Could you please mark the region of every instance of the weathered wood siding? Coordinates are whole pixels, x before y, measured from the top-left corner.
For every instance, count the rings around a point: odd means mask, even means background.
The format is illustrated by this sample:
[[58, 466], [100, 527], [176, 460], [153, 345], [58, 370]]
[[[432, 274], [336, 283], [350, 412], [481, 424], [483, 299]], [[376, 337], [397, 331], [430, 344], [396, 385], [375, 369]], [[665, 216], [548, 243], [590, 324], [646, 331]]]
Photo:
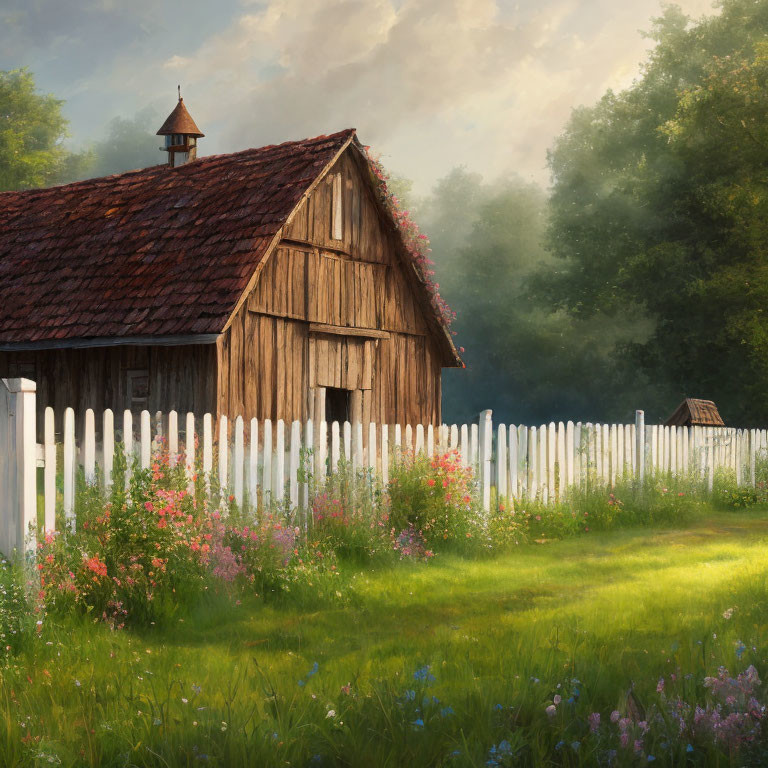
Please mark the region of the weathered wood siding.
[[[262, 266], [258, 281], [218, 344], [218, 413], [287, 420], [306, 419], [313, 414], [313, 388], [331, 386], [360, 391], [363, 418], [385, 423], [440, 423], [441, 361], [417, 296], [404, 270], [413, 268], [400, 262], [394, 233], [382, 217], [355, 151], [349, 149], [307, 198], [283, 232], [283, 240]], [[337, 327], [333, 334], [318, 333], [309, 323], [385, 332], [386, 338], [347, 337]], [[333, 200], [341, 190], [341, 211]]]
[[[48, 405], [59, 413], [72, 406], [78, 414], [84, 414], [87, 407], [101, 413], [106, 407], [118, 412], [131, 407], [128, 397], [128, 372], [148, 372], [147, 408], [150, 412], [176, 410], [180, 412], [190, 411], [201, 415], [216, 408], [216, 348], [214, 344], [169, 346], [123, 346], [76, 349], [45, 350], [30, 352], [0, 352], [0, 377], [23, 375], [36, 380], [37, 386], [38, 432], [42, 427], [43, 410]], [[57, 432], [62, 425], [56, 424]]]

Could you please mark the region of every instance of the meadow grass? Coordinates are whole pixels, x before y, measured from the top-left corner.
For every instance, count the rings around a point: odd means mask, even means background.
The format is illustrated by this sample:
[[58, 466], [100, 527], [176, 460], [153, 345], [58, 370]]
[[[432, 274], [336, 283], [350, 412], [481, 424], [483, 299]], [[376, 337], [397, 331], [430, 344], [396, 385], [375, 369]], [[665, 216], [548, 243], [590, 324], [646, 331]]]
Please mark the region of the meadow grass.
[[[86, 619], [45, 619], [40, 632], [3, 667], [0, 679], [0, 761], [5, 765], [246, 765], [485, 766], [502, 739], [511, 746], [499, 765], [601, 765], [601, 754], [587, 737], [590, 712], [626, 711], [629, 688], [634, 706], [647, 707], [657, 699], [657, 681], [677, 676], [676, 690], [691, 703], [704, 699], [703, 678], [724, 665], [736, 673], [753, 663], [762, 676], [768, 669], [768, 510], [710, 514], [683, 528], [620, 530], [519, 548], [511, 554], [481, 560], [442, 555], [432, 561], [369, 569], [342, 566], [334, 599], [312, 595], [311, 589], [278, 602], [211, 594], [198, 609], [170, 626], [116, 632]], [[699, 745], [647, 743], [642, 754], [661, 765], [744, 765], [744, 758]], [[557, 693], [564, 699], [554, 718], [544, 713]], [[640, 764], [630, 749], [615, 765]]]

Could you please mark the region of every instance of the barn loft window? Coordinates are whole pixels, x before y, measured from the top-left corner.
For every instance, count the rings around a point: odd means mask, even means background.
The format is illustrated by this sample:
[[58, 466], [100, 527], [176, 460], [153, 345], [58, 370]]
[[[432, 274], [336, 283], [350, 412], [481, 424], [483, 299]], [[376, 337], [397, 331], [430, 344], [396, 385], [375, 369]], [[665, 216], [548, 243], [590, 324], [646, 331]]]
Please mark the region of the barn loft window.
[[148, 408], [149, 390], [149, 376], [147, 370], [130, 370], [126, 372], [126, 388], [128, 408], [132, 411], [140, 411]]
[[342, 200], [342, 178], [340, 173], [333, 174], [332, 181], [332, 238], [336, 240], [343, 240], [342, 223], [343, 219]]
[[345, 389], [330, 387], [326, 387], [325, 419], [327, 423], [350, 421], [350, 391]]

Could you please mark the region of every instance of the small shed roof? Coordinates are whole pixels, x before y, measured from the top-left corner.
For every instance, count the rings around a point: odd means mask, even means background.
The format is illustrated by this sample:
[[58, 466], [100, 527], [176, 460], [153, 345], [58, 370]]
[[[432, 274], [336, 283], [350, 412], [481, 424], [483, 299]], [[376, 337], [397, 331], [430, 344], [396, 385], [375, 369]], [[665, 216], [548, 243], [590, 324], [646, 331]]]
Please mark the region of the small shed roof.
[[691, 398], [686, 398], [664, 424], [668, 426], [725, 426], [723, 421], [714, 402], [710, 400]]

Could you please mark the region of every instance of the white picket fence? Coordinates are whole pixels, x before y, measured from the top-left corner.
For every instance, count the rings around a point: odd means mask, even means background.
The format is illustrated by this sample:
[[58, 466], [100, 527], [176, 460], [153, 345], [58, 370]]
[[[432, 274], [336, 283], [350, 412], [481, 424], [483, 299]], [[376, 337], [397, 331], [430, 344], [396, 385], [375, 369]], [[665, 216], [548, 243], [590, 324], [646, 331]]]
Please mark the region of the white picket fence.
[[[61, 414], [45, 409], [42, 445], [36, 442], [35, 383], [24, 379], [6, 380], [0, 385], [0, 553], [34, 548], [34, 538], [26, 535], [37, 516], [38, 497], [42, 502], [45, 530], [55, 530], [57, 510], [72, 524], [75, 510], [76, 474], [81, 467], [86, 483], [100, 482], [110, 488], [117, 444], [144, 469], [150, 467], [155, 450], [166, 440], [171, 464], [182, 463], [190, 479], [199, 467], [209, 488], [221, 489], [241, 506], [256, 499], [282, 501], [296, 509], [305, 509], [310, 502], [311, 482], [320, 482], [344, 460], [356, 471], [363, 470], [387, 483], [392, 462], [403, 451], [432, 454], [456, 449], [475, 473], [485, 510], [490, 510], [494, 488], [496, 498], [537, 499], [547, 504], [562, 501], [572, 488], [595, 484], [611, 487], [618, 481], [629, 477], [641, 480], [647, 474], [699, 477], [711, 489], [716, 468], [730, 468], [739, 484], [754, 483], [756, 455], [768, 449], [767, 430], [644, 425], [643, 411], [637, 411], [635, 424], [550, 423], [538, 427], [499, 424], [494, 431], [491, 410], [481, 412], [476, 423], [442, 426], [295, 422], [214, 418], [210, 415], [142, 412], [137, 420], [130, 411], [76, 414], [70, 407]], [[57, 478], [63, 492], [57, 494]]]

